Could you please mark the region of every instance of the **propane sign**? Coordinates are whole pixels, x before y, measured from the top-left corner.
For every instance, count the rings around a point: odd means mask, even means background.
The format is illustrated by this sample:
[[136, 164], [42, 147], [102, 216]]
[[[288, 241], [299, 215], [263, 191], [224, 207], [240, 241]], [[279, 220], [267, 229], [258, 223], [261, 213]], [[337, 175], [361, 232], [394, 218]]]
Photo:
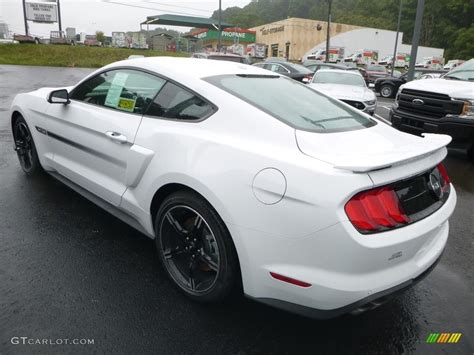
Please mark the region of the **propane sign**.
[[36, 22], [49, 23], [54, 23], [58, 21], [57, 3], [44, 3], [26, 2], [26, 14], [27, 20]]

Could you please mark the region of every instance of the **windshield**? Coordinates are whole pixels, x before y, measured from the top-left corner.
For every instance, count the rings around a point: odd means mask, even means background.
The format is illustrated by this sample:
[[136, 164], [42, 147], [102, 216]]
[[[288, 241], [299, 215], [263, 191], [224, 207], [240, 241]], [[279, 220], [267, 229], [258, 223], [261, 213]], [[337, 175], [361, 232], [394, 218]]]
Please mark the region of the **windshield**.
[[318, 71], [313, 78], [313, 83], [324, 84], [338, 84], [365, 87], [365, 83], [363, 77], [358, 74], [353, 74], [337, 72], [323, 71]]
[[265, 75], [220, 75], [206, 78], [205, 80], [214, 85], [271, 115], [281, 121], [296, 129], [324, 133], [361, 129], [375, 125], [375, 121], [353, 109], [346, 107], [337, 100], [328, 97], [294, 80], [285, 77]]
[[367, 68], [367, 70], [371, 71], [375, 71], [386, 72], [386, 68], [384, 66], [380, 65], [368, 65]]
[[448, 73], [443, 78], [447, 79], [456, 80], [470, 81], [474, 81], [474, 59], [472, 59], [455, 68]]

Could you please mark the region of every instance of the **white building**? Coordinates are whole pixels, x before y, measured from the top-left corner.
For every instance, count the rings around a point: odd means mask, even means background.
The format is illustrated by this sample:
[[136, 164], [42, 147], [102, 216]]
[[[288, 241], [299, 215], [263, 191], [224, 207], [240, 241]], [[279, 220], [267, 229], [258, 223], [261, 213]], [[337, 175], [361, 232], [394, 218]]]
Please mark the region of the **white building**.
[[71, 27], [67, 27], [66, 30], [66, 37], [69, 39], [71, 39], [75, 37], [76, 35], [76, 29]]
[[9, 38], [9, 33], [8, 26], [5, 22], [1, 21], [0, 22], [0, 39], [5, 39]]
[[[360, 28], [344, 32], [331, 37], [330, 42], [330, 46], [341, 47], [345, 47], [345, 55], [348, 56], [358, 50], [365, 49], [378, 50], [379, 54], [379, 59], [389, 55], [393, 55], [396, 35], [395, 31], [386, 30], [371, 28]], [[421, 60], [422, 57], [444, 57], [444, 49], [419, 46], [417, 53], [417, 60]], [[403, 32], [399, 32], [397, 52], [411, 54], [411, 45], [403, 44]], [[315, 46], [302, 57], [304, 61], [308, 55], [314, 54], [317, 50], [326, 48], [326, 42], [322, 41]]]

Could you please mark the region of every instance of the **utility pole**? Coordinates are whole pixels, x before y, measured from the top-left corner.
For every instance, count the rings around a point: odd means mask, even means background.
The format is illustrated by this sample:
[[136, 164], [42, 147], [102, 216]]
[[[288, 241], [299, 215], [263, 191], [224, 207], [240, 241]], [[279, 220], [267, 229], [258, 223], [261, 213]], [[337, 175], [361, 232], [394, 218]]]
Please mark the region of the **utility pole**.
[[397, 53], [397, 48], [399, 35], [401, 18], [402, 10], [402, 1], [404, 0], [400, 0], [399, 10], [397, 28], [396, 39], [395, 41], [394, 52], [392, 60], [391, 73], [392, 78], [393, 76], [396, 59]]
[[60, 33], [60, 37], [62, 37], [62, 26], [61, 19], [60, 4], [60, 0], [57, 0], [57, 4], [58, 18], [58, 24]]
[[330, 30], [331, 18], [331, 14], [332, 0], [328, 0], [328, 11], [327, 30], [326, 45], [326, 49], [325, 62], [328, 63], [329, 61], [329, 55], [330, 37]]
[[28, 36], [29, 34], [27, 18], [26, 13], [26, 4], [25, 0], [22, 1], [23, 5], [24, 22], [25, 30], [25, 35]]
[[219, 0], [218, 20], [218, 49], [217, 47], [218, 52], [220, 52], [221, 46], [221, 0]]
[[57, 0], [58, 6], [58, 19], [59, 31], [59, 35], [60, 37], [64, 36], [62, 34], [63, 29], [61, 25], [61, 5], [59, 4], [59, 0]]
[[418, 0], [417, 7], [416, 17], [414, 31], [412, 41], [411, 53], [409, 69], [407, 79], [409, 81], [413, 80], [414, 74], [414, 70], [415, 66], [418, 47], [420, 38], [422, 22], [424, 9], [424, 0]]

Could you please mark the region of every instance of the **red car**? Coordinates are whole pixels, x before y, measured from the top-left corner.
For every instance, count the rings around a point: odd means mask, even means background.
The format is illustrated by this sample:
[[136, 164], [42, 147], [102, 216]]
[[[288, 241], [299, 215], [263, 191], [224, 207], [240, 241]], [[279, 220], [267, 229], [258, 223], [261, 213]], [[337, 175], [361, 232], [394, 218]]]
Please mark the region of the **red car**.
[[365, 64], [360, 68], [359, 69], [367, 84], [372, 83], [374, 83], [376, 79], [380, 78], [389, 77], [390, 75], [384, 66], [376, 64]]

